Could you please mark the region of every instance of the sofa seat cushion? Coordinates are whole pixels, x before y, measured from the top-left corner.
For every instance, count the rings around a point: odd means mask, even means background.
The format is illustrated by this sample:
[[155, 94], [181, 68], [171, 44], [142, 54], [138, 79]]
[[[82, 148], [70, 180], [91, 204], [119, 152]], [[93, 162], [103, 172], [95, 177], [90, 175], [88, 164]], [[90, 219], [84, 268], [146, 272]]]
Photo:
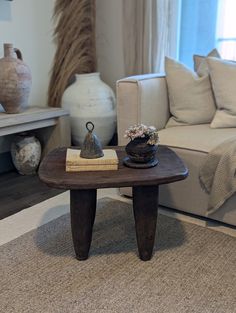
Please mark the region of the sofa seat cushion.
[[163, 129], [159, 131], [160, 144], [165, 145], [172, 147], [191, 150], [208, 153], [209, 152], [218, 145], [227, 140], [235, 136], [236, 139], [236, 128], [228, 128], [214, 129], [210, 127], [210, 124], [200, 124], [202, 125], [180, 126]]

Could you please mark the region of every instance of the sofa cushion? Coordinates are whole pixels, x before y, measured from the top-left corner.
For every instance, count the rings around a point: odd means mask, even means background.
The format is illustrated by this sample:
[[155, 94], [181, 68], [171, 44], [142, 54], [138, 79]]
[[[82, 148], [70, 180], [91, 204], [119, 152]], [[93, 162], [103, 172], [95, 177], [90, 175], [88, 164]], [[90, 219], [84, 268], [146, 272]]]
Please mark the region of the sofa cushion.
[[209, 52], [206, 58], [205, 56], [195, 55], [193, 56], [194, 64], [194, 71], [201, 77], [205, 76], [209, 74], [209, 68], [207, 62], [207, 57], [211, 57], [221, 58], [219, 53], [216, 48]]
[[200, 125], [183, 126], [179, 126], [172, 128], [167, 128], [159, 131], [160, 144], [166, 145], [172, 147], [198, 151], [207, 153], [220, 144], [226, 140], [235, 136], [236, 139], [236, 128], [212, 129], [209, 124], [202, 124]]
[[236, 127], [236, 63], [215, 58], [209, 57], [211, 58], [207, 58], [207, 61], [209, 68], [211, 80], [216, 102], [217, 110], [213, 120], [210, 127], [217, 128], [232, 127]]
[[191, 70], [182, 64], [172, 59], [166, 57], [165, 62], [166, 76], [168, 91], [170, 110], [172, 116], [169, 120], [166, 126], [167, 127], [182, 125], [192, 125], [209, 123], [211, 122], [216, 110], [209, 76], [200, 77]]

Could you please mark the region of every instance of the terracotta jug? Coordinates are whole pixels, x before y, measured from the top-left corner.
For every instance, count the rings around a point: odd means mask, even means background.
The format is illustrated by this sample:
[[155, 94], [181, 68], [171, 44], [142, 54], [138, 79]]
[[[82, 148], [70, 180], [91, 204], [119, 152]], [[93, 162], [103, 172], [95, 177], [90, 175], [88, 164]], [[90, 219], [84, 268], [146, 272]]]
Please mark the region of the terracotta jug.
[[12, 44], [4, 44], [4, 58], [0, 59], [0, 103], [6, 112], [7, 113], [18, 113], [28, 106], [28, 100], [31, 88], [32, 82], [31, 73], [29, 67], [23, 62], [22, 55], [19, 49], [15, 49]]

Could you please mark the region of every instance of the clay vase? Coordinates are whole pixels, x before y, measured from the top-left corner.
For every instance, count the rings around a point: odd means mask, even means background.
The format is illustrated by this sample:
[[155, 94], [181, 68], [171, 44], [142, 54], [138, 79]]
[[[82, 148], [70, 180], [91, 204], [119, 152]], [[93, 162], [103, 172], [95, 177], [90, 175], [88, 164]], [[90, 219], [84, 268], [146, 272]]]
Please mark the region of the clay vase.
[[6, 113], [19, 113], [28, 106], [28, 100], [31, 88], [32, 82], [31, 73], [29, 67], [23, 62], [22, 55], [19, 49], [14, 49], [12, 44], [4, 44], [4, 57], [0, 61], [0, 103], [4, 109]]
[[13, 163], [17, 170], [21, 175], [32, 175], [36, 174], [37, 169], [39, 165], [41, 156], [41, 145], [39, 141], [34, 135], [27, 133], [19, 133], [15, 138], [11, 145], [11, 154]]

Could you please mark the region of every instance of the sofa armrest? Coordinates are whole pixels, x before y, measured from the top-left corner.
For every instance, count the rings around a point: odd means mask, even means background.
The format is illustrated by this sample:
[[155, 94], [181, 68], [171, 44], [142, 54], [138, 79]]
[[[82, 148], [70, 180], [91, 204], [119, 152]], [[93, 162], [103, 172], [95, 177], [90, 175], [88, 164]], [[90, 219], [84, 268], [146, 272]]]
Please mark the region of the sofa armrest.
[[141, 123], [154, 126], [159, 130], [164, 128], [169, 117], [169, 111], [167, 89], [165, 75], [163, 74], [149, 74], [145, 75], [142, 75], [130, 77], [122, 79], [117, 82], [117, 107], [118, 129], [118, 139], [119, 145], [126, 145], [128, 140], [124, 138], [124, 133], [127, 128], [132, 125]]

